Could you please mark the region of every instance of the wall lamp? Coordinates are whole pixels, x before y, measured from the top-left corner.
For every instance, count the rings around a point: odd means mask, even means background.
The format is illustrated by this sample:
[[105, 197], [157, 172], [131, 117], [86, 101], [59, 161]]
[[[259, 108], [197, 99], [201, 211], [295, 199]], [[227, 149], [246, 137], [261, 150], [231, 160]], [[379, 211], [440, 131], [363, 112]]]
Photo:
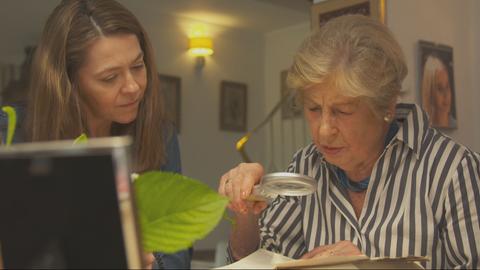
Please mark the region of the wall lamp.
[[205, 56], [208, 56], [213, 54], [213, 43], [211, 37], [202, 36], [200, 37], [193, 37], [189, 38], [189, 52], [195, 56], [196, 58], [196, 65], [198, 68], [202, 68], [205, 64]]

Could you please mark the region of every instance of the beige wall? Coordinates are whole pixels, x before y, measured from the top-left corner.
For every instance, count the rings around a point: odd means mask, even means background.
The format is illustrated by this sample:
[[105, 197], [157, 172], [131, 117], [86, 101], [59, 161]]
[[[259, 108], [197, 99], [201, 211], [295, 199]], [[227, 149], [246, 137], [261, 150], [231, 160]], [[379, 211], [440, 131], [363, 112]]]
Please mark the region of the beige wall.
[[480, 55], [478, 49], [480, 44], [478, 31], [480, 8], [479, 1], [473, 0], [425, 0], [419, 1], [415, 0], [387, 1], [387, 23], [399, 41], [406, 55], [409, 73], [403, 85], [407, 92], [404, 100], [411, 102], [419, 102], [418, 92], [417, 43], [419, 39], [445, 44], [453, 47], [455, 92], [458, 128], [453, 130], [442, 131], [457, 141], [480, 152], [480, 121], [478, 115], [480, 115], [479, 96], [479, 89], [478, 72], [480, 63], [479, 59]]
[[[404, 95], [400, 101], [419, 103], [420, 99], [418, 92], [417, 43], [419, 39], [445, 44], [453, 47], [454, 61], [454, 74], [458, 128], [451, 130], [441, 130], [455, 140], [475, 150], [480, 152], [480, 108], [478, 104], [480, 100], [480, 78], [479, 74], [480, 66], [480, 32], [477, 27], [480, 23], [480, 0], [386, 0], [386, 7], [387, 24], [393, 32], [403, 49], [406, 57], [409, 73], [403, 84]], [[309, 32], [309, 23], [287, 28], [266, 34], [266, 65], [265, 77], [266, 93], [265, 108], [272, 108], [274, 101], [278, 100], [280, 70], [286, 69], [290, 65], [292, 56], [301, 41]], [[287, 133], [284, 140], [279, 139], [281, 129], [277, 123], [274, 136], [274, 151], [279, 154], [273, 158], [276, 167], [286, 166], [294, 150], [292, 146], [281, 142], [288, 142], [291, 135]], [[267, 160], [270, 165], [270, 143], [267, 143]], [[284, 128], [292, 125], [291, 121], [282, 121]], [[301, 124], [296, 120], [294, 127], [300, 130]], [[268, 132], [267, 141], [271, 138]], [[275, 44], [282, 44], [281, 48]]]
[[[290, 67], [294, 55], [303, 40], [310, 32], [310, 22], [301, 24], [268, 33], [265, 38], [265, 96], [266, 94], [265, 105], [266, 113], [272, 109], [280, 99], [280, 92], [281, 84], [280, 75], [281, 71], [286, 70]], [[285, 170], [292, 158], [296, 150], [307, 144], [310, 139], [309, 132], [303, 117], [284, 120], [281, 117], [281, 112], [277, 112], [273, 120], [273, 129], [269, 124], [264, 128], [267, 133], [266, 157], [267, 161], [264, 165], [268, 171], [278, 171]]]
[[469, 114], [471, 114], [470, 118], [476, 119], [472, 126], [473, 132], [474, 150], [480, 152], [480, 120], [478, 117], [480, 114], [479, 110], [480, 110], [479, 106], [477, 104], [480, 99], [480, 53], [477, 48], [480, 48], [480, 31], [477, 29], [480, 24], [480, 1], [470, 0], [471, 6], [469, 15], [470, 19], [469, 26], [470, 24], [470, 31], [473, 38], [473, 44], [470, 49], [470, 54], [472, 54], [470, 68], [473, 73], [471, 77], [473, 87], [472, 88], [474, 95], [471, 102], [473, 108], [477, 109]]
[[[190, 24], [196, 22], [185, 18], [163, 16], [155, 16], [155, 12], [149, 9], [149, 5], [133, 5], [128, 1], [121, 1], [136, 14], [140, 14], [139, 18], [149, 34], [155, 47], [157, 64], [160, 73], [178, 76], [182, 78], [181, 107], [181, 132], [179, 136], [183, 169], [185, 175], [201, 180], [216, 190], [218, 181], [221, 175], [241, 161], [240, 155], [235, 151], [235, 143], [244, 134], [240, 132], [223, 131], [219, 130], [219, 115], [220, 81], [225, 80], [241, 82], [248, 84], [248, 117], [247, 122], [248, 128], [252, 127], [264, 113], [263, 62], [264, 49], [263, 44], [263, 37], [258, 33], [226, 28], [216, 25], [207, 25], [207, 29], [212, 32], [215, 51], [213, 55], [206, 58], [205, 66], [200, 70], [195, 68], [195, 60], [187, 51], [188, 42], [186, 29]], [[205, 239], [195, 243], [195, 249], [206, 249], [215, 248], [217, 242], [226, 240], [230, 225], [226, 221], [222, 221], [215, 231]], [[261, 133], [258, 138], [248, 143], [249, 154], [253, 160], [264, 162], [264, 137]]]

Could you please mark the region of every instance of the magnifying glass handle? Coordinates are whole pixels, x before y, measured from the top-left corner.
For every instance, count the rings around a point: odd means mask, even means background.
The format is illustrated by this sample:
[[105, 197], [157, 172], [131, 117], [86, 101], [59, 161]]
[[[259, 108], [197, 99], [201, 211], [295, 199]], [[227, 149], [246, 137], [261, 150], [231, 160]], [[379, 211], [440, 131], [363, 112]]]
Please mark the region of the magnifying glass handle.
[[272, 199], [265, 194], [261, 188], [260, 185], [255, 185], [252, 190], [252, 192], [246, 199], [246, 200], [253, 201], [263, 201], [270, 202]]

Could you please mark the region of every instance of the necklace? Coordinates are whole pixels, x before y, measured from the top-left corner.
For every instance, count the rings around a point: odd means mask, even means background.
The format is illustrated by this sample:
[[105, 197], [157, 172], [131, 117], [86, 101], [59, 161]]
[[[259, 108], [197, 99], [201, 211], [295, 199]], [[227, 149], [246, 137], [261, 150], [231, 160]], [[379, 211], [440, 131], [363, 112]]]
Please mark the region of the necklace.
[[[354, 192], [360, 192], [364, 191], [368, 188], [370, 177], [366, 177], [366, 178], [358, 182], [350, 180], [342, 169], [338, 168], [337, 169], [337, 175], [341, 184], [347, 189]], [[397, 123], [395, 121], [390, 124], [389, 130], [388, 130], [385, 142], [385, 148], [388, 144], [393, 138], [397, 132], [399, 128]]]
[[338, 168], [337, 170], [337, 174], [341, 184], [346, 188], [351, 191], [356, 192], [360, 192], [365, 191], [368, 187], [370, 177], [368, 177], [358, 182], [353, 181], [348, 178], [345, 173], [342, 169]]

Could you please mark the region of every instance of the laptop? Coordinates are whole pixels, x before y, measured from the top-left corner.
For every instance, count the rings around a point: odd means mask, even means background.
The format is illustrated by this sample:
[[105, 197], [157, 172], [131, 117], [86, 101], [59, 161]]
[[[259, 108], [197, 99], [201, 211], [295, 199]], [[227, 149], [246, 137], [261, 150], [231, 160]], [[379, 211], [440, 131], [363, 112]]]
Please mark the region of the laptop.
[[129, 152], [131, 140], [127, 137], [113, 137], [111, 138], [89, 139], [88, 143], [75, 145], [70, 141], [64, 141], [20, 144], [0, 148], [0, 265], [7, 269], [46, 268], [107, 268], [111, 269], [126, 268], [142, 269], [142, 252], [134, 198], [130, 178]]

